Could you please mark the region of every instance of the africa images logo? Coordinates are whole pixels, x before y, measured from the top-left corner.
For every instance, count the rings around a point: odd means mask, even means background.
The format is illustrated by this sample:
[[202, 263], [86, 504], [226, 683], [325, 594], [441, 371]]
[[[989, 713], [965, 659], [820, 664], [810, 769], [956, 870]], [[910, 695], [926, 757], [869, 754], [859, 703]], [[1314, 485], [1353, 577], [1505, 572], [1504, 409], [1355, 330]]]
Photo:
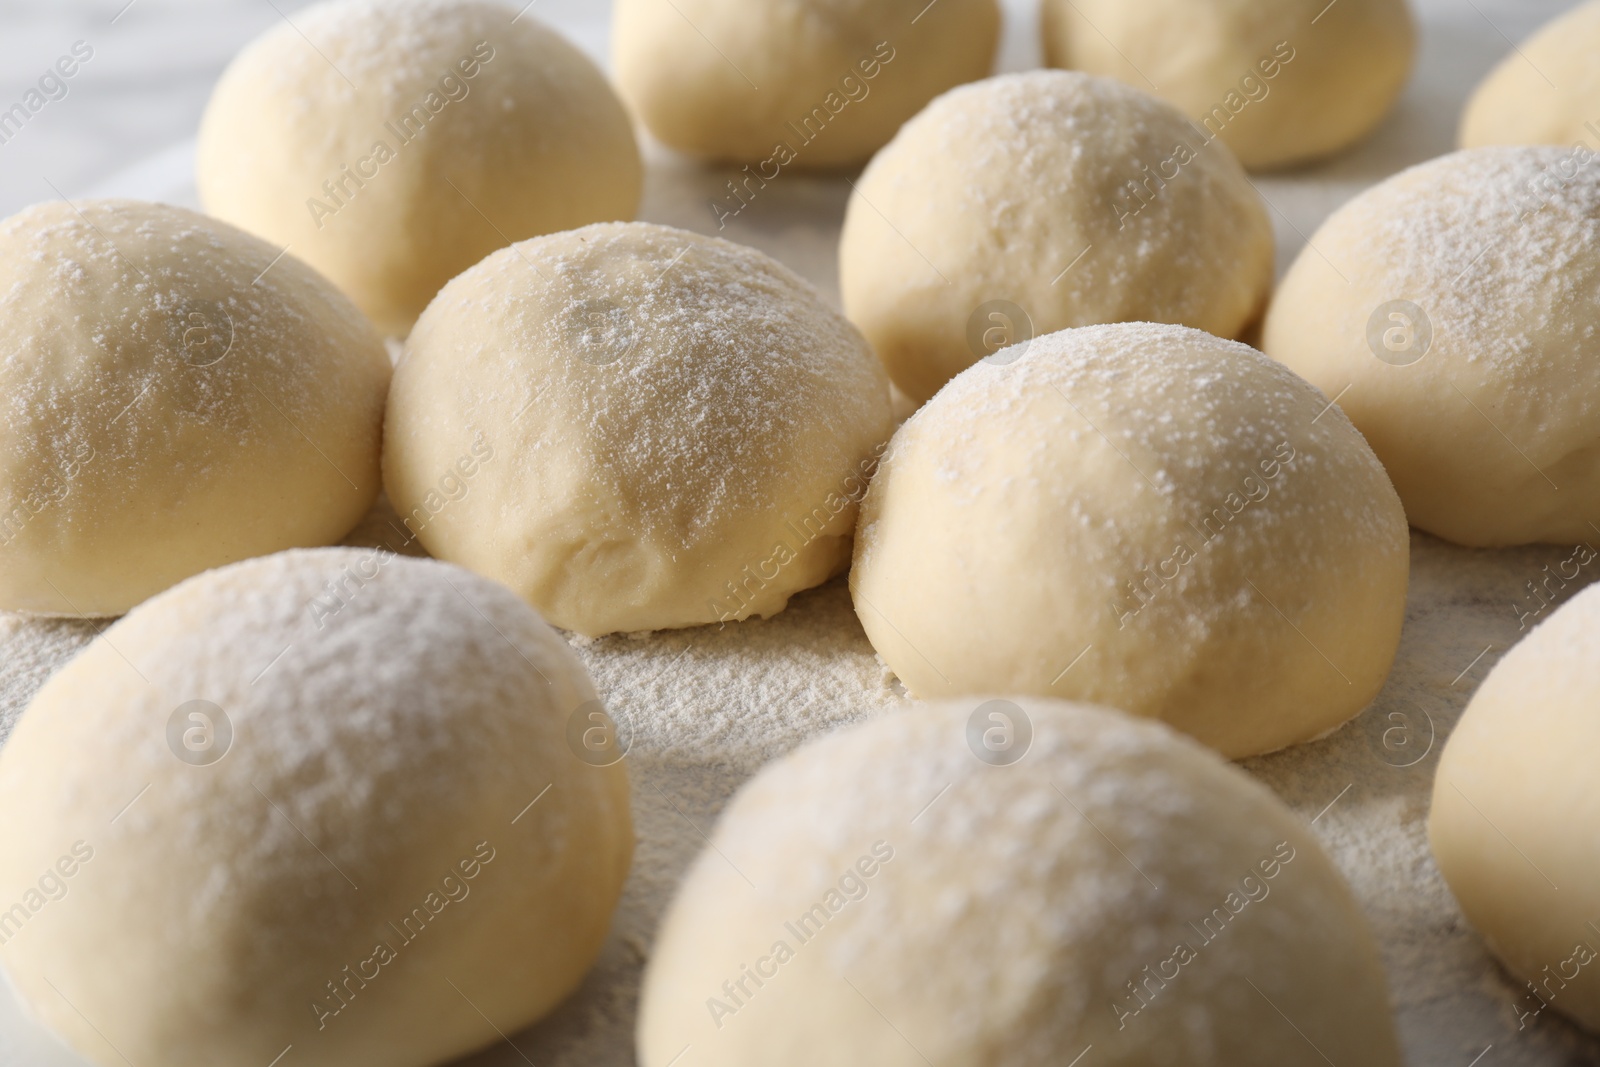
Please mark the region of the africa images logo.
[[797, 957], [798, 949], [817, 939], [830, 922], [848, 907], [864, 899], [870, 891], [870, 883], [895, 856], [895, 850], [888, 842], [880, 840], [871, 845], [869, 854], [861, 855], [811, 907], [792, 920], [783, 923], [786, 936], [775, 940], [766, 954], [756, 959], [754, 965], [742, 964], [738, 975], [723, 982], [719, 996], [707, 997], [706, 1008], [719, 1031], [725, 1024], [725, 1020], [741, 1011], [766, 984], [779, 976], [782, 967]]

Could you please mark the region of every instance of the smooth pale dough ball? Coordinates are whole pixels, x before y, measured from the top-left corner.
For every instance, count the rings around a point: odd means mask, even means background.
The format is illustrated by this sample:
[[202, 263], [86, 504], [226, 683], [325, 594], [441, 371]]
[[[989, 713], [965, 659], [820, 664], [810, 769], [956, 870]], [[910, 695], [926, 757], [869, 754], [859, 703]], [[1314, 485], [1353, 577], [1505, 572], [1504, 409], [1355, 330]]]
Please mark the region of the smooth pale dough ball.
[[[1323, 1067], [1326, 1063], [1394, 1067], [1401, 1063], [1377, 952], [1351, 893], [1309, 829], [1256, 780], [1158, 725], [1089, 706], [1025, 699], [924, 706], [828, 736], [769, 766], [734, 797], [665, 916], [645, 975], [637, 1036], [641, 1067], [666, 1067], [688, 1045], [702, 1067], [805, 1067], [823, 1063], [845, 1067], [1066, 1067], [1077, 1059], [1108, 1067]], [[1015, 728], [1013, 765], [981, 763], [982, 731]]]
[[30, 815], [9, 826], [0, 849], [0, 898], [10, 907], [0, 955], [16, 989], [40, 1019], [95, 1064], [268, 1064], [291, 1044], [297, 1064], [373, 1063], [422, 1067], [458, 1057], [535, 1021], [576, 987], [598, 952], [629, 867], [632, 839], [625, 769], [576, 756], [570, 718], [600, 707], [589, 679], [564, 642], [511, 592], [453, 566], [371, 550], [333, 549], [284, 553], [204, 573], [133, 611], [44, 685], [0, 754], [0, 806]]
[[1462, 147], [1504, 144], [1546, 144], [1600, 146], [1600, 61], [1600, 0], [1589, 0], [1546, 25], [1495, 68], [1476, 89], [1463, 115], [1460, 137]]
[[1439, 761], [1429, 820], [1429, 838], [1440, 870], [1470, 923], [1483, 936], [1491, 950], [1529, 990], [1518, 1002], [1518, 1015], [1542, 1013], [1541, 1003], [1600, 1033], [1600, 935], [1594, 925], [1600, 902], [1600, 858], [1592, 844], [1600, 837], [1600, 798], [1592, 769], [1600, 738], [1600, 588], [1590, 588], [1562, 607], [1519, 643], [1493, 668], [1453, 731]]
[[0, 331], [9, 345], [0, 380], [0, 609], [45, 615], [112, 616], [204, 569], [288, 548], [336, 543], [368, 512], [380, 489], [380, 435], [391, 366], [379, 336], [350, 301], [297, 259], [218, 221], [179, 208], [121, 200], [38, 204], [0, 223]]
[[1406, 0], [1210, 0], [1042, 0], [1043, 38], [1048, 64], [1114, 77], [1167, 100], [1230, 147], [1247, 168], [1266, 169], [1305, 163], [1344, 149], [1364, 137], [1388, 114], [1411, 75], [1418, 33]]
[[604, 220], [633, 218], [642, 188], [642, 166], [627, 113], [600, 71], [581, 51], [531, 16], [485, 0], [333, 0], [295, 13], [246, 48], [225, 71], [203, 116], [197, 148], [198, 192], [207, 211], [290, 249], [344, 289], [387, 333], [402, 337], [442, 285], [492, 251], [517, 240]]
[[1397, 648], [1408, 590], [1409, 546], [1404, 513], [1380, 465], [1354, 428], [1321, 393], [1250, 348], [1181, 327], [1124, 324], [1071, 330], [1038, 339], [1010, 366], [979, 365], [956, 379], [897, 432], [863, 506], [850, 582], [857, 613], [876, 650], [914, 695], [927, 698], [1005, 691], [1087, 700], [1164, 721], [1233, 758], [1271, 751], [1327, 733], [1360, 712], [1381, 690]]
[[862, 163], [933, 97], [954, 86], [989, 74], [999, 36], [1000, 12], [997, 0], [944, 0], [929, 8], [923, 0], [618, 0], [613, 16], [613, 54], [619, 87], [628, 104], [657, 138], [671, 147], [705, 159], [753, 164], [747, 196], [788, 168], [827, 168]]
[[1485, 148], [1456, 153], [1407, 170], [1354, 199], [1325, 223], [1287, 274], [1265, 321], [1263, 348], [1339, 402], [1385, 464], [1413, 525], [1449, 540], [1476, 547], [1585, 540], [1600, 517], [1600, 280], [1600, 158], [1581, 168], [1560, 148]]
[[645, 224], [604, 224], [533, 240], [496, 253], [451, 282], [425, 313], [406, 345], [389, 400], [384, 457], [387, 490], [401, 516], [430, 551], [507, 584], [556, 625], [588, 635], [674, 628], [776, 614], [793, 595], [846, 568], [858, 505], [892, 427], [886, 376], [862, 337], [803, 279], [754, 249], [672, 228]]
[[1261, 200], [1225, 146], [1208, 146], [1173, 108], [1109, 79], [1064, 72], [1036, 72], [995, 78], [948, 92], [906, 125], [866, 170], [849, 202], [839, 250], [844, 310], [873, 344], [898, 388], [922, 402], [958, 372], [1010, 342], [1072, 326], [1143, 320], [1179, 323], [1234, 337], [1258, 318], [1273, 280], [1274, 232]]

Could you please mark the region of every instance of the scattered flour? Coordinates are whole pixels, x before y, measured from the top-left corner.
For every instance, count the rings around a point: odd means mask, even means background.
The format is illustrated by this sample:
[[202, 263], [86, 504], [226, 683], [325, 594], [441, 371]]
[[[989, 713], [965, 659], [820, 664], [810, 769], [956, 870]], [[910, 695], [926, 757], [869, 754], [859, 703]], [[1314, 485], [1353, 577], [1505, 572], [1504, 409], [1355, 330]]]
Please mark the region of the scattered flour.
[[[1492, 1067], [1600, 1064], [1600, 1043], [1548, 1011], [1519, 1034], [1516, 1009], [1520, 987], [1497, 967], [1450, 897], [1426, 847], [1425, 822], [1434, 768], [1448, 731], [1491, 666], [1519, 637], [1517, 610], [1526, 582], [1572, 551], [1557, 545], [1495, 551], [1465, 549], [1413, 533], [1413, 571], [1407, 625], [1393, 675], [1376, 705], [1353, 723], [1323, 740], [1242, 764], [1309, 821], [1353, 887], [1380, 944], [1409, 1059], [1416, 1067], [1464, 1067], [1493, 1043]], [[638, 845], [635, 865], [602, 958], [579, 992], [542, 1023], [513, 1037], [517, 1052], [503, 1044], [464, 1061], [477, 1067], [514, 1067], [528, 1059], [542, 1067], [631, 1067], [634, 1013], [641, 970], [662, 910], [727, 800], [764, 762], [822, 733], [905, 705], [897, 685], [871, 649], [855, 617], [843, 578], [801, 595], [774, 619], [654, 634], [570, 640], [612, 711], [635, 731], [629, 762]], [[95, 635], [93, 624], [0, 617], [0, 721], [5, 732], [40, 683]], [[0, 1032], [17, 1026], [16, 1043], [33, 1048], [16, 1007], [0, 996]], [[385, 528], [381, 510], [352, 540], [375, 544]]]

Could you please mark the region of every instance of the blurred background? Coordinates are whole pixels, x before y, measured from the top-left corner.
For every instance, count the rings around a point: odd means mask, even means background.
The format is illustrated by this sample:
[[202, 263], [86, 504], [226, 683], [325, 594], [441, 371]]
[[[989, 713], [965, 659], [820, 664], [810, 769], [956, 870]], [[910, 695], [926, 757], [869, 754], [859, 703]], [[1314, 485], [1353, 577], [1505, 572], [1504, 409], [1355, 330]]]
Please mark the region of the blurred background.
[[[94, 193], [98, 184], [135, 166], [159, 158], [162, 152], [192, 139], [211, 89], [229, 60], [252, 39], [307, 5], [306, 0], [57, 0], [0, 0], [0, 111], [11, 107], [74, 42], [85, 41], [95, 54], [68, 83], [68, 94], [39, 111], [20, 134], [0, 145], [0, 216], [7, 216], [33, 202], [52, 197], [51, 183], [68, 197]], [[554, 24], [598, 59], [604, 59], [610, 0], [534, 0], [527, 13]], [[505, 0], [518, 8], [527, 0]]]
[[[70, 198], [97, 192], [103, 183], [141, 165], [170, 173], [173, 164], [161, 156], [192, 138], [211, 87], [230, 58], [248, 41], [307, 4], [301, 0], [0, 0], [0, 111], [15, 103], [51, 64], [80, 40], [94, 49], [93, 57], [68, 84], [67, 96], [51, 102], [0, 147], [0, 217], [54, 194], [51, 185]], [[1541, 23], [1574, 5], [1572, 0], [1413, 0], [1427, 24], [1418, 71], [1404, 101], [1370, 142], [1319, 172], [1365, 185], [1383, 176], [1371, 163], [1415, 162], [1450, 150], [1462, 99], [1455, 98]], [[604, 61], [610, 0], [533, 0], [527, 13], [559, 27], [598, 59]], [[1008, 22], [1000, 69], [1021, 69], [1038, 64], [1035, 36], [1036, 0], [1006, 0]]]

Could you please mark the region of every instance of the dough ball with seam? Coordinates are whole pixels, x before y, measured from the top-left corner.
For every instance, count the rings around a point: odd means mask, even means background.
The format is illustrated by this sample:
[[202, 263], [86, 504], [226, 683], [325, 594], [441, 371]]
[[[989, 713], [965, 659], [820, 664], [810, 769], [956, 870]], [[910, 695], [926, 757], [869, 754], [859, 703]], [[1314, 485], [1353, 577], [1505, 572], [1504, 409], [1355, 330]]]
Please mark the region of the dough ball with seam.
[[637, 223], [600, 225], [528, 241], [496, 253], [450, 283], [418, 322], [397, 371], [386, 418], [385, 473], [390, 499], [429, 551], [510, 585], [558, 626], [590, 635], [683, 627], [776, 614], [795, 595], [846, 567], [857, 508], [891, 428], [887, 377], [860, 334], [799, 276], [754, 249], [668, 227]]

